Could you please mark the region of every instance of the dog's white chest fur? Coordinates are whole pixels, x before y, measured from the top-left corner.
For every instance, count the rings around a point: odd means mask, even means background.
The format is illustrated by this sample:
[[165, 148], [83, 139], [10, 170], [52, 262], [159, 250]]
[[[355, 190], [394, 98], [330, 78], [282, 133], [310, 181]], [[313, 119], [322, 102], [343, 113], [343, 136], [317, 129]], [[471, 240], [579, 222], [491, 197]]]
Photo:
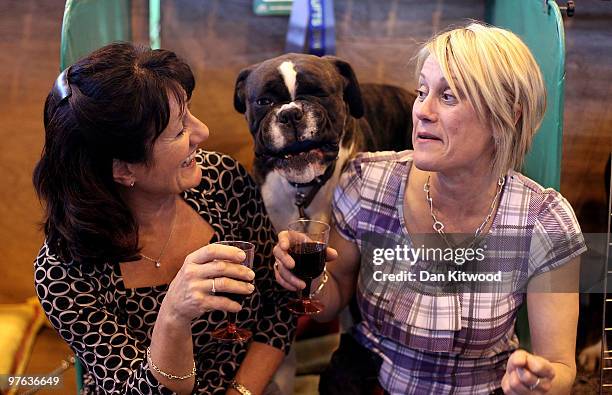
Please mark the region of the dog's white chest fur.
[[[277, 232], [287, 229], [289, 223], [299, 219], [299, 213], [295, 201], [295, 197], [298, 190], [293, 186], [277, 171], [271, 171], [266, 177], [264, 182], [261, 187], [262, 196], [265, 203], [268, 214]], [[351, 149], [341, 148], [339, 154], [333, 174], [330, 178], [320, 189], [308, 207], [305, 211], [310, 219], [317, 220], [330, 223], [332, 196], [339, 179], [344, 164], [348, 158]]]

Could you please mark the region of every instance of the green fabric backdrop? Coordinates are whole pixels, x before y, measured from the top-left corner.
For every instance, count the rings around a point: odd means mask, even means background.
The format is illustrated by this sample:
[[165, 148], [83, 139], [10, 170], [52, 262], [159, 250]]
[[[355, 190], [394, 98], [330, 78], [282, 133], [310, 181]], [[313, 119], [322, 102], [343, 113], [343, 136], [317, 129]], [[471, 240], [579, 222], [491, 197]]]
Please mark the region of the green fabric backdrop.
[[[523, 173], [543, 186], [560, 190], [560, 180], [562, 145], [565, 72], [565, 39], [562, 16], [558, 6], [554, 0], [486, 0], [485, 19], [490, 24], [510, 30], [519, 35], [531, 50], [542, 71], [547, 91], [547, 109], [542, 123], [533, 141], [532, 147], [525, 160]], [[516, 329], [522, 348], [530, 350], [531, 346], [526, 303], [518, 312]]]
[[560, 168], [562, 149], [563, 115], [565, 75], [565, 40], [562, 16], [555, 1], [549, 0], [545, 3], [541, 0], [486, 0], [486, 21], [490, 24], [510, 30], [521, 37], [531, 50], [542, 71], [546, 85], [547, 93], [547, 110], [542, 124], [535, 137], [531, 150], [526, 159], [523, 171], [529, 177], [546, 187], [560, 189]]
[[66, 0], [62, 27], [60, 57], [60, 70], [63, 70], [83, 56], [102, 46], [115, 41], [131, 41], [132, 36], [131, 27], [131, 1], [127, 0]]

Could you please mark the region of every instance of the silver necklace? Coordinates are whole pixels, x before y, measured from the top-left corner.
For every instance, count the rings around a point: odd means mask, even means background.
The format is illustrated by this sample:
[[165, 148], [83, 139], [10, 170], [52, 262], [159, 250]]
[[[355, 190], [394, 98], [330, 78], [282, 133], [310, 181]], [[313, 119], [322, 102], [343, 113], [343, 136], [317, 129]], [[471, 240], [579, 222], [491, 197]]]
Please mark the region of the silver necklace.
[[[430, 214], [433, 220], [433, 228], [443, 239], [449, 247], [453, 247], [448, 240], [444, 231], [444, 224], [438, 220], [435, 214], [433, 206], [433, 200], [430, 193], [430, 181], [431, 175], [428, 175], [427, 180], [423, 187], [430, 210]], [[476, 230], [472, 241], [467, 248], [471, 248], [478, 239], [481, 233], [491, 218], [493, 214], [495, 206], [505, 183], [505, 177], [501, 176], [500, 177], [497, 184], [498, 186], [496, 194], [492, 201], [488, 214], [480, 225]]]
[[164, 245], [163, 246], [157, 259], [152, 258], [140, 252], [140, 256], [146, 260], [147, 260], [154, 263], [156, 268], [160, 268], [161, 266], [161, 259], [167, 247], [172, 236], [174, 231], [177, 214], [178, 206], [177, 208], [175, 203], [175, 212], [173, 218], [169, 235]]

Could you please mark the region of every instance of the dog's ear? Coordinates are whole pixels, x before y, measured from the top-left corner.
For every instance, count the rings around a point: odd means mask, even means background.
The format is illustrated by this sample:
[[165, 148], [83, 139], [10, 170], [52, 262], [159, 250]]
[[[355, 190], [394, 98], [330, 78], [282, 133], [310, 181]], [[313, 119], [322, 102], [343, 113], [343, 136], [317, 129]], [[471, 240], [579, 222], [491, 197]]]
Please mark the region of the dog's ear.
[[241, 70], [237, 77], [235, 85], [234, 96], [234, 107], [239, 113], [244, 114], [246, 111], [246, 89], [245, 84], [248, 77], [253, 70], [255, 66], [253, 65]]
[[348, 103], [350, 114], [356, 118], [361, 118], [364, 114], [364, 107], [360, 88], [355, 74], [349, 63], [334, 56], [324, 56], [323, 58], [325, 59], [335, 66], [340, 75], [344, 78], [345, 82], [344, 93], [343, 91], [344, 100]]

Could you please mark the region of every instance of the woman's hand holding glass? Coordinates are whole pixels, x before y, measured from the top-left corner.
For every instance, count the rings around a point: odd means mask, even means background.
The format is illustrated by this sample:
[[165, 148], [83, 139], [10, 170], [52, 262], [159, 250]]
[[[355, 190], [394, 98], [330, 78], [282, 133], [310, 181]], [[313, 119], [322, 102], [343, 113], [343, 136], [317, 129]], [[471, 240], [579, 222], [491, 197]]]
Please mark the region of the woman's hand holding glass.
[[[278, 283], [284, 288], [291, 291], [298, 292], [306, 288], [307, 284], [291, 272], [295, 267], [295, 262], [289, 252], [295, 241], [291, 241], [291, 235], [289, 231], [281, 231], [278, 236], [278, 242], [273, 251], [276, 260], [275, 265], [275, 277]], [[326, 247], [325, 256], [326, 265], [337, 258], [337, 251], [330, 247]], [[313, 281], [314, 285], [306, 292], [310, 293], [312, 289], [317, 287], [317, 282]]]
[[[227, 325], [212, 332], [212, 337], [220, 341], [235, 342], [245, 342], [252, 338], [252, 333], [249, 329], [239, 328], [236, 322], [236, 312], [228, 312], [227, 317]], [[234, 248], [238, 248], [246, 254], [246, 258], [239, 264], [252, 269], [254, 261], [255, 249], [255, 245], [249, 242], [241, 241], [231, 241], [227, 240], [214, 243], [225, 246], [230, 246]], [[224, 296], [238, 303], [242, 304], [245, 295], [238, 294], [234, 294], [227, 292], [222, 293], [217, 293], [218, 296]]]
[[188, 323], [208, 311], [219, 310], [236, 313], [243, 307], [238, 303], [226, 297], [213, 295], [218, 292], [248, 295], [254, 291], [254, 287], [251, 283], [255, 277], [253, 270], [240, 264], [247, 258], [245, 252], [238, 248], [219, 244], [209, 244], [195, 251], [187, 256], [181, 268], [170, 285], [161, 307], [160, 316], [164, 310], [176, 320]]

